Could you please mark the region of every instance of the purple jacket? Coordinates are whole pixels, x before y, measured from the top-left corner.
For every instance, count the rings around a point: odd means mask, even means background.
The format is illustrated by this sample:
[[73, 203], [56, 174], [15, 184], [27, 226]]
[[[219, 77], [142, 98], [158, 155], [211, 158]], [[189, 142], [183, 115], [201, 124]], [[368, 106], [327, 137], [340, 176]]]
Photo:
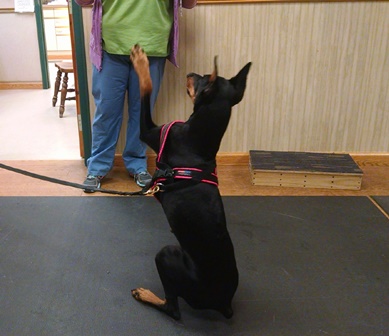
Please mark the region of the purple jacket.
[[[78, 5], [82, 6], [93, 5], [92, 12], [92, 27], [90, 39], [90, 56], [92, 64], [100, 71], [102, 66], [102, 31], [102, 0], [75, 0]], [[167, 58], [171, 63], [177, 66], [177, 59], [179, 36], [179, 14], [181, 5], [185, 8], [193, 8], [197, 4], [197, 0], [174, 0], [174, 17], [172, 29], [169, 42], [170, 46], [170, 53]]]

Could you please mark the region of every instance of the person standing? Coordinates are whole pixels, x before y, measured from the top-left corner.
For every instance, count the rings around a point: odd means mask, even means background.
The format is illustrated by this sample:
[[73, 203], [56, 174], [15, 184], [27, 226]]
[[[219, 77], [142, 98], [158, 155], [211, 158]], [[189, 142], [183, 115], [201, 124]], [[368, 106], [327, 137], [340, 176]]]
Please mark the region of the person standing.
[[123, 112], [126, 92], [128, 92], [128, 120], [125, 147], [122, 154], [125, 167], [138, 186], [145, 187], [151, 180], [151, 176], [147, 170], [146, 145], [139, 139], [140, 129], [140, 100], [139, 81], [129, 57], [131, 48], [135, 44], [140, 44], [148, 55], [150, 72], [153, 83], [153, 89], [151, 97], [151, 106], [155, 104], [161, 82], [163, 77], [166, 58], [177, 67], [178, 35], [178, 22], [181, 8], [192, 8], [197, 4], [197, 0], [75, 0], [77, 4], [81, 6], [92, 5], [92, 27], [90, 45], [90, 57], [93, 65], [92, 82], [92, 92], [96, 107], [92, 128], [92, 141], [91, 156], [87, 161], [87, 176], [83, 184], [86, 192], [93, 192], [93, 188], [99, 188], [102, 180], [113, 167], [116, 145], [118, 140], [123, 118]]

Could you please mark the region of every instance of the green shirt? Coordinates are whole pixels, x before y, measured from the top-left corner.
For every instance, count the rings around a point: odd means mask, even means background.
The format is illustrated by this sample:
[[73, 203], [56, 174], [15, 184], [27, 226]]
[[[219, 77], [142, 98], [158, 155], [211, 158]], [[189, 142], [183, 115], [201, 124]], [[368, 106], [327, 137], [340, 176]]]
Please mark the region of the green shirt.
[[121, 55], [129, 55], [133, 45], [138, 43], [145, 51], [149, 56], [166, 57], [169, 53], [169, 48], [168, 43], [173, 20], [173, 7], [170, 0], [103, 0], [102, 36], [103, 42], [103, 49], [109, 53]]

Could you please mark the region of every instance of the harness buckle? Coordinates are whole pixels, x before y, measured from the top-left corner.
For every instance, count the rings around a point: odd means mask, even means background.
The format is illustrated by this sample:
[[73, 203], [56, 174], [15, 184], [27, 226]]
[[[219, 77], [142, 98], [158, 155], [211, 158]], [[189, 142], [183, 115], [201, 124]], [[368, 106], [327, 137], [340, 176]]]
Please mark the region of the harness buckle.
[[156, 193], [160, 191], [160, 185], [162, 184], [158, 183], [157, 183], [145, 192], [144, 191], [144, 195], [148, 196], [152, 196]]

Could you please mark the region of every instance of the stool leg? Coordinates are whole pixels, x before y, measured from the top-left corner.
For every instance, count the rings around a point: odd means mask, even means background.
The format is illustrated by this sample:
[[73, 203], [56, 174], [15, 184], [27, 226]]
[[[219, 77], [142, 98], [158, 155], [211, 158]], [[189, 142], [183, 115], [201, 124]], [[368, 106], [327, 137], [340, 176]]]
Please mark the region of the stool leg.
[[61, 98], [59, 112], [59, 117], [62, 118], [64, 113], [65, 108], [64, 106], [66, 98], [67, 93], [68, 81], [68, 75], [65, 71], [64, 77], [62, 83], [61, 94]]
[[61, 81], [62, 74], [61, 70], [58, 70], [57, 73], [54, 89], [54, 95], [52, 99], [52, 106], [55, 107], [57, 100], [58, 93]]

